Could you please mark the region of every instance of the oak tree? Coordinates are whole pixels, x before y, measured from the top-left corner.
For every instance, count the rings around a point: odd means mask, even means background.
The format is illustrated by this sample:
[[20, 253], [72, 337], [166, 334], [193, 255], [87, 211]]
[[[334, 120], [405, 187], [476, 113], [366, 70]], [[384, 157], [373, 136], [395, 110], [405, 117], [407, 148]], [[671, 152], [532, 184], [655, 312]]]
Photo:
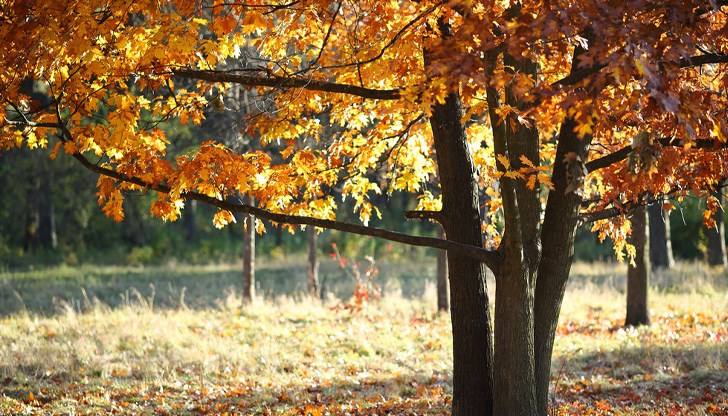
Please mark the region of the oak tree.
[[[555, 330], [572, 260], [575, 230], [580, 223], [590, 223], [601, 238], [613, 238], [618, 257], [632, 256], [635, 248], [627, 243], [630, 210], [666, 195], [678, 197], [691, 190], [702, 195], [728, 173], [725, 149], [728, 42], [724, 1], [671, 0], [659, 1], [532, 0], [514, 1], [138, 0], [7, 0], [0, 11], [2, 122], [0, 149], [50, 147], [54, 158], [62, 151], [99, 176], [97, 197], [103, 211], [115, 220], [123, 220], [123, 191], [157, 192], [151, 213], [165, 220], [175, 220], [189, 198], [219, 207], [213, 223], [224, 227], [236, 211], [279, 223], [323, 227], [447, 250], [453, 341], [453, 415], [547, 415], [551, 357]], [[200, 123], [211, 108], [227, 111], [219, 100], [235, 85], [254, 92], [250, 111], [236, 122], [242, 137], [254, 137], [264, 149], [237, 153], [222, 141], [209, 141], [177, 158], [167, 156], [166, 120]], [[448, 239], [408, 235], [368, 226], [371, 217], [380, 215], [371, 195], [397, 192], [414, 193], [420, 202], [408, 216], [440, 222]], [[335, 219], [338, 193], [352, 201], [363, 224], [343, 223]], [[23, 93], [21, 85], [28, 78], [44, 84], [49, 104], [42, 104]], [[485, 276], [488, 267], [496, 277], [494, 327], [491, 323]], [[713, 199], [705, 218], [710, 225], [719, 205]], [[332, 136], [320, 134], [327, 125], [338, 126]]]

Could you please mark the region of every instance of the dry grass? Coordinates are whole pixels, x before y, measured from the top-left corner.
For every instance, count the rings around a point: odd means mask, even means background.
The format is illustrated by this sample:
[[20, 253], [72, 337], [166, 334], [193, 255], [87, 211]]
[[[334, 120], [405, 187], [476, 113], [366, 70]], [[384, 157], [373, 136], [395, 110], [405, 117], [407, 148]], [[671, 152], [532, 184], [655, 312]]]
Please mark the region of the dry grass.
[[[357, 314], [330, 309], [340, 301], [332, 297], [323, 303], [299, 297], [281, 296], [244, 307], [233, 292], [220, 293], [209, 307], [189, 308], [180, 303], [160, 307], [146, 294], [117, 294], [125, 300], [113, 307], [97, 298], [58, 301], [52, 314], [40, 314], [28, 309], [1, 317], [0, 337], [0, 414], [222, 414], [326, 414], [440, 414], [448, 412], [451, 387], [451, 342], [448, 316], [434, 313], [435, 296], [433, 284], [423, 284], [422, 297], [404, 297], [394, 287], [384, 298]], [[677, 268], [679, 276], [696, 273], [699, 287], [685, 277], [651, 293], [653, 325], [646, 329], [622, 330], [624, 295], [620, 292], [619, 273], [610, 266], [576, 266], [574, 282], [567, 292], [554, 355], [554, 413], [563, 414], [653, 414], [655, 410], [674, 406], [676, 414], [706, 414], [728, 406], [728, 327], [728, 297], [724, 289], [725, 274], [692, 266]]]

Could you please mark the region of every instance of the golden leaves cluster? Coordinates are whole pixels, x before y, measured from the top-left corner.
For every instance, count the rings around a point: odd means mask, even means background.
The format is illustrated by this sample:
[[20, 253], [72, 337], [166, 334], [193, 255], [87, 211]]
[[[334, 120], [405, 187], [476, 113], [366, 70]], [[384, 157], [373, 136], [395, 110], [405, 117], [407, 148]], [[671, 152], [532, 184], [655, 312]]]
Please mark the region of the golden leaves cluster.
[[[332, 188], [353, 200], [364, 223], [378, 212], [369, 199], [375, 193], [401, 191], [417, 194], [420, 209], [439, 208], [436, 159], [427, 118], [448, 93], [459, 90], [464, 107], [462, 119], [487, 205], [484, 229], [498, 240], [499, 184], [503, 176], [525, 182], [526, 188], [549, 191], [559, 129], [568, 118], [578, 136], [593, 141], [586, 163], [629, 146], [642, 131], [654, 139], [635, 146], [640, 159], [636, 165], [625, 160], [578, 178], [578, 187], [594, 211], [662, 194], [703, 190], [728, 173], [722, 146], [728, 136], [725, 90], [728, 84], [724, 63], [690, 67], [687, 57], [728, 52], [726, 13], [697, 2], [670, 0], [639, 9], [633, 2], [553, 1], [522, 1], [516, 11], [510, 2], [357, 1], [345, 2], [314, 0], [286, 4], [259, 0], [240, 2], [167, 0], [71, 1], [61, 8], [51, 1], [10, 0], [0, 33], [4, 52], [0, 62], [1, 118], [17, 121], [21, 112], [29, 123], [3, 123], [0, 149], [47, 147], [54, 123], [62, 123], [69, 134], [55, 145], [55, 152], [93, 154], [108, 168], [151, 184], [164, 184], [172, 191], [160, 195], [152, 214], [172, 221], [178, 217], [187, 191], [219, 199], [252, 197], [260, 207], [278, 212], [333, 218], [336, 207]], [[225, 101], [235, 98], [228, 83], [181, 80], [173, 71], [183, 68], [246, 74], [268, 80], [301, 80], [380, 91], [397, 91], [399, 99], [367, 99], [345, 92], [253, 85], [243, 88], [253, 102], [235, 125], [245, 140], [256, 144], [245, 150], [221, 139], [199, 144], [181, 156], [169, 154], [169, 120], [201, 125], [213, 108], [226, 113]], [[494, 155], [490, 111], [496, 114], [494, 124], [539, 130], [538, 161], [519, 155]], [[102, 177], [99, 181], [99, 201], [108, 215], [120, 221], [122, 190], [140, 188]], [[627, 222], [599, 223], [595, 228], [619, 240], [624, 235]], [[49, 101], [40, 104], [21, 81], [32, 78]], [[501, 106], [489, 110], [486, 98], [486, 88], [494, 89]], [[220, 227], [233, 219], [223, 210], [214, 219]], [[502, 58], [535, 66], [533, 73]], [[659, 145], [657, 138], [672, 138], [672, 146]]]

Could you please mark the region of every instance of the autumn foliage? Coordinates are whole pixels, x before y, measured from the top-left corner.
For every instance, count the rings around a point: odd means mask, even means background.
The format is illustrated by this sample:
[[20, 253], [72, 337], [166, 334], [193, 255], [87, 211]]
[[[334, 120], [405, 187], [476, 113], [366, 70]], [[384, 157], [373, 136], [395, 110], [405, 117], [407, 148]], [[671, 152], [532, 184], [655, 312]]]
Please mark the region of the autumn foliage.
[[[527, 187], [550, 186], [549, 171], [556, 150], [551, 138], [565, 118], [573, 119], [578, 136], [592, 135], [592, 149], [586, 160], [575, 154], [566, 154], [573, 191], [582, 193], [591, 212], [614, 207], [619, 214], [631, 203], [645, 203], [650, 195], [699, 192], [726, 175], [722, 148], [727, 136], [724, 89], [727, 79], [720, 63], [725, 62], [725, 15], [717, 5], [677, 2], [574, 3], [568, 6], [550, 2], [523, 3], [516, 16], [506, 3], [358, 2], [354, 4], [316, 1], [289, 4], [204, 2], [78, 1], [59, 9], [52, 2], [12, 1], [3, 7], [2, 39], [5, 51], [0, 81], [4, 101], [2, 147], [47, 147], [92, 159], [104, 175], [99, 181], [99, 202], [108, 216], [121, 221], [123, 189], [162, 189], [151, 213], [169, 221], [177, 218], [191, 192], [222, 201], [229, 196], [252, 195], [262, 208], [277, 212], [333, 219], [337, 203], [329, 191], [335, 185], [354, 200], [363, 222], [379, 211], [367, 201], [370, 194], [401, 189], [419, 195], [418, 209], [438, 210], [439, 198], [430, 178], [436, 173], [427, 118], [455, 85], [461, 90], [470, 145], [484, 191], [493, 188], [502, 176], [524, 180]], [[199, 125], [214, 108], [225, 110], [223, 97], [240, 83], [247, 87], [249, 101], [240, 124], [240, 134], [256, 137], [267, 149], [240, 154], [221, 144], [208, 141], [189, 153], [170, 159], [164, 123], [173, 118]], [[506, 85], [521, 105], [500, 104], [492, 121], [537, 127], [543, 142], [536, 161], [520, 154], [512, 164], [504, 154], [494, 155], [484, 88]], [[630, 226], [626, 220], [595, 223], [595, 229], [621, 243]], [[505, 49], [511, 56], [529, 60], [536, 70], [521, 70], [512, 63], [488, 63], [488, 55]], [[41, 104], [21, 81], [33, 78], [50, 101]], [[492, 247], [497, 247], [500, 232], [494, 220], [483, 223]], [[458, 36], [441, 40], [438, 19], [452, 25]], [[485, 210], [494, 218], [502, 202], [492, 194]], [[219, 227], [233, 220], [223, 209], [214, 218]], [[425, 69], [422, 54], [426, 45], [432, 63]], [[574, 45], [584, 48], [573, 63]], [[322, 142], [314, 146], [301, 144], [307, 138]], [[681, 30], [663, 31], [662, 21]], [[376, 178], [366, 173], [380, 170], [386, 173]], [[616, 21], [634, 22], [623, 29]]]

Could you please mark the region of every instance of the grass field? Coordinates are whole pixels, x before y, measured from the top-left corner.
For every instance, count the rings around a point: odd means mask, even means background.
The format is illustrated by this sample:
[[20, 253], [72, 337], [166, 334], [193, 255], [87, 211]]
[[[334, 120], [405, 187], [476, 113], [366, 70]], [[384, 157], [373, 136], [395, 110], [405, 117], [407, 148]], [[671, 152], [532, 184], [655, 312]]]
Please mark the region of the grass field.
[[[68, 268], [0, 273], [0, 414], [74, 415], [79, 414], [359, 414], [448, 414], [451, 390], [451, 341], [448, 315], [435, 313], [433, 267], [382, 263], [378, 280], [384, 289], [383, 298], [355, 314], [337, 307], [354, 284], [332, 264], [322, 264], [322, 276], [327, 276], [326, 301], [316, 302], [302, 296], [305, 265], [292, 260], [261, 265], [258, 270], [260, 300], [244, 308], [235, 291], [240, 276], [237, 266], [130, 268]], [[557, 333], [553, 370], [552, 414], [629, 414], [728, 415], [728, 276], [723, 272], [685, 263], [655, 276], [651, 300], [653, 326], [623, 330], [625, 266], [576, 264]]]

